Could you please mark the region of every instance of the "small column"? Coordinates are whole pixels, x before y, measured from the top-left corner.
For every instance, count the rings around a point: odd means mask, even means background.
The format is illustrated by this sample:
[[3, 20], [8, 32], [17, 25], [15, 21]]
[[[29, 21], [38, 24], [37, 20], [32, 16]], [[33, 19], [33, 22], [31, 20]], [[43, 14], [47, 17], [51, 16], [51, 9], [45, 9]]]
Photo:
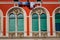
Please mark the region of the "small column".
[[53, 33], [53, 27], [52, 22], [53, 24], [52, 19], [52, 17], [50, 17], [50, 34], [52, 37]]
[[27, 36], [29, 36], [29, 17], [27, 17]]
[[4, 17], [3, 20], [3, 36], [7, 36], [8, 35], [6, 27], [6, 17]]

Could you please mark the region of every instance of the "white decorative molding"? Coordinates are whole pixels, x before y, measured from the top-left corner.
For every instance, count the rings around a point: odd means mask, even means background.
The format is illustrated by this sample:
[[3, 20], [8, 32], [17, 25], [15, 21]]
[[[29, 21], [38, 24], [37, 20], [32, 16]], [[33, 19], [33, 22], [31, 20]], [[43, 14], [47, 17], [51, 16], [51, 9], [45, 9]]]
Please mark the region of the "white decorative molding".
[[1, 21], [0, 26], [0, 37], [4, 36], [3, 35], [3, 13], [1, 9], [0, 10], [0, 23]]
[[[8, 24], [9, 26], [8, 22], [9, 18], [8, 20], [8, 12], [13, 8], [17, 8], [22, 9], [22, 10], [24, 14], [24, 33], [25, 31], [24, 36], [27, 36], [26, 30], [27, 32], [26, 27], [27, 29], [26, 17], [26, 13], [24, 9], [20, 7], [15, 6], [13, 7], [12, 7], [7, 11], [6, 16], [6, 20], [7, 18], [6, 23], [6, 32], [7, 30], [6, 35], [8, 38], [8, 29], [9, 31], [8, 27], [9, 28]], [[16, 23], [15, 27], [17, 28], [17, 24], [16, 21], [17, 23], [16, 19], [17, 19], [15, 14], [15, 19], [16, 17], [15, 22], [16, 20], [15, 25]], [[16, 31], [15, 35], [17, 36], [17, 29], [15, 29]]]
[[[33, 2], [31, 3], [38, 4], [60, 4], [60, 2]], [[18, 4], [18, 2], [0, 2], [0, 4]]]
[[19, 2], [0, 2], [0, 4], [17, 4]]
[[42, 2], [42, 4], [60, 4], [60, 2]]
[[[46, 8], [39, 6], [35, 7], [34, 9], [36, 8], [41, 8], [45, 10], [48, 17], [47, 17], [47, 33], [49, 33], [47, 34], [48, 36], [52, 36], [50, 35], [50, 15], [49, 15], [49, 11]], [[29, 15], [30, 21], [29, 20], [30, 36], [32, 36], [32, 16], [31, 15], [32, 10], [30, 11], [30, 15]], [[41, 36], [41, 31], [39, 31], [39, 36]], [[39, 25], [40, 26], [40, 25]], [[39, 27], [40, 28], [40, 27]], [[39, 29], [40, 30], [40, 29]]]
[[57, 9], [56, 7], [52, 13], [53, 25], [53, 36], [56, 36], [55, 25], [55, 11], [60, 8], [60, 7], [57, 7]]

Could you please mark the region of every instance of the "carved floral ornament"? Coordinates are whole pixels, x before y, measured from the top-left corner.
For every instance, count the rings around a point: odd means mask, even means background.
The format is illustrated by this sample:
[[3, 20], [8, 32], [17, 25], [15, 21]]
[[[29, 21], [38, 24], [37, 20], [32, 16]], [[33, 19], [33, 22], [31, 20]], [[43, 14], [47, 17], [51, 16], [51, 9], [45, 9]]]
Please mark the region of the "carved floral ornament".
[[13, 11], [17, 14], [22, 13], [24, 12], [20, 9], [14, 9]]
[[22, 9], [18, 8], [14, 8], [12, 9], [7, 13], [12, 13], [16, 14], [23, 13]]
[[40, 8], [35, 8], [37, 9], [33, 9], [31, 13], [40, 13], [38, 14], [46, 13], [44, 9]]
[[18, 13], [18, 9], [16, 9], [12, 10], [16, 13]]
[[60, 13], [60, 8], [59, 8], [54, 12], [56, 13]]

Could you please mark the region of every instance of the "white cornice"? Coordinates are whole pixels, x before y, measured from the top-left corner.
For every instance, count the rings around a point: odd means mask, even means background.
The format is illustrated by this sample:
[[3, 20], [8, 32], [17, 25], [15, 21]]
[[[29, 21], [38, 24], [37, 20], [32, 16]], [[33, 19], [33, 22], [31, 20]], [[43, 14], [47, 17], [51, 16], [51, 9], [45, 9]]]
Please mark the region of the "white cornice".
[[19, 2], [0, 2], [0, 4], [17, 4]]
[[60, 4], [60, 2], [42, 2], [42, 4]]
[[[60, 4], [60, 2], [34, 2], [32, 3], [39, 4]], [[0, 2], [0, 4], [18, 4], [18, 2]]]

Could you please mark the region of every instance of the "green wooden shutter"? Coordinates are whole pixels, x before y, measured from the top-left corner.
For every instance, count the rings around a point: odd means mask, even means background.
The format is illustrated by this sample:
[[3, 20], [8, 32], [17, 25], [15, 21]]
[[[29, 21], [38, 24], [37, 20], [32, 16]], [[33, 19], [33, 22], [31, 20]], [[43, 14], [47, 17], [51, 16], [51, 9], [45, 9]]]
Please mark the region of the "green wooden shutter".
[[47, 31], [47, 18], [45, 13], [42, 13], [40, 16], [40, 27], [41, 31]]
[[60, 13], [56, 13], [55, 16], [55, 29], [56, 31], [60, 31]]
[[18, 14], [18, 31], [24, 31], [24, 18], [23, 14], [19, 13], [21, 14]]
[[9, 30], [10, 32], [14, 32], [15, 30], [15, 15], [14, 14], [10, 14], [9, 17]]
[[38, 31], [39, 30], [38, 21], [38, 15], [37, 14], [33, 14], [32, 17], [32, 31]]

